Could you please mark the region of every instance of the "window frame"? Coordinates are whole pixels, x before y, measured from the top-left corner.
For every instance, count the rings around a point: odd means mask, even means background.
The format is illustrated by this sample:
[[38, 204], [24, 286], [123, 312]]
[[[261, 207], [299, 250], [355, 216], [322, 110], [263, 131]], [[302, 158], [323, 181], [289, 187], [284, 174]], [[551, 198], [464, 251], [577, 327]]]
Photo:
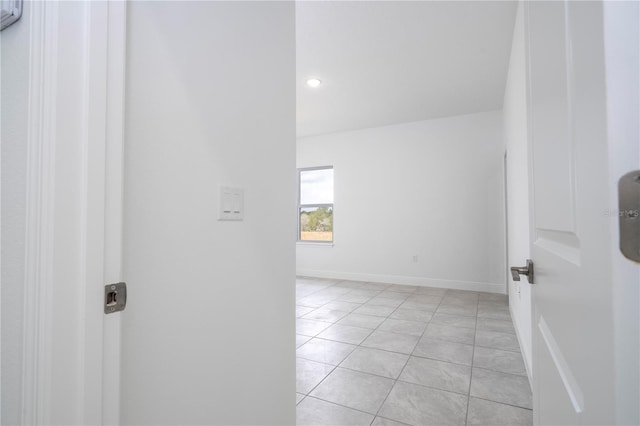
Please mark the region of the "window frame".
[[[334, 193], [334, 203], [306, 204], [301, 204], [301, 173], [309, 171], [326, 170], [330, 169], [335, 171], [333, 164], [326, 166], [321, 166], [297, 168], [297, 214], [297, 243], [306, 244], [333, 245], [335, 240], [335, 234], [334, 230], [335, 226], [334, 220], [335, 216], [334, 215], [335, 211], [334, 207], [335, 201], [335, 190]], [[301, 221], [300, 219], [301, 209], [306, 208], [320, 208], [323, 207], [330, 207], [332, 212], [332, 238], [330, 241], [324, 240], [301, 240]]]

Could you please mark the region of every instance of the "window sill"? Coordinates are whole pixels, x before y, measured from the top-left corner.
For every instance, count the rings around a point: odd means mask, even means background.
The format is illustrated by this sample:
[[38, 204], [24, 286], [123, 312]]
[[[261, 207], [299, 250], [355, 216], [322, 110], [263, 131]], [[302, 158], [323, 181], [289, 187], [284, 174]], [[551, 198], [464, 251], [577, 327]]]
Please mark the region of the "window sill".
[[296, 245], [305, 246], [316, 246], [333, 247], [335, 243], [331, 242], [310, 241], [298, 241], [297, 240]]

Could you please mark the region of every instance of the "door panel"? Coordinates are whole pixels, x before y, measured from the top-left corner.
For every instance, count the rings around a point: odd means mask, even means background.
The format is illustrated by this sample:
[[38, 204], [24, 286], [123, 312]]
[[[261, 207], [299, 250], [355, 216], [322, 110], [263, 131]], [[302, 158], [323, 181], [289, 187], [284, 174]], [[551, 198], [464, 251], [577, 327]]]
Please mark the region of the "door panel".
[[[531, 79], [531, 96], [534, 107], [530, 110], [535, 139], [543, 142], [532, 145], [533, 163], [544, 167], [544, 172], [534, 175], [535, 222], [538, 229], [575, 233], [573, 173], [573, 148], [570, 129], [568, 94], [569, 88], [567, 54], [566, 16], [563, 2], [542, 2], [530, 9], [529, 48], [531, 57], [544, 57], [545, 61], [530, 61], [529, 68]], [[552, 239], [561, 237], [549, 232], [546, 237]]]
[[600, 2], [526, 2], [526, 10], [529, 94], [529, 141], [533, 159], [531, 164], [532, 206], [531, 252], [535, 265], [536, 282], [533, 287], [534, 401], [534, 416], [536, 424], [610, 424], [614, 420], [611, 277], [609, 221], [602, 214], [609, 200], [604, 73], [602, 6]]

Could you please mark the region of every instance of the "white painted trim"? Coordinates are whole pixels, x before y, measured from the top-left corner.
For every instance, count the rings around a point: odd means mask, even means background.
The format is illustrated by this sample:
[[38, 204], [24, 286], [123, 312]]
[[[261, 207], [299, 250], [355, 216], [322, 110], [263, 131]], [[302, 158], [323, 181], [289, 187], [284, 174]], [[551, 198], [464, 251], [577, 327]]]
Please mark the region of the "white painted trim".
[[327, 247], [333, 247], [335, 243], [331, 242], [327, 242], [309, 241], [297, 241], [296, 244], [298, 246], [306, 246]]
[[[103, 313], [103, 288], [107, 280], [118, 280], [121, 273], [122, 229], [122, 156], [124, 97], [125, 19], [126, 3], [121, 1], [97, 2], [87, 0], [75, 3], [53, 2], [34, 2], [29, 9], [30, 30], [29, 103], [28, 109], [25, 282], [22, 421], [26, 425], [67, 424], [119, 424], [120, 329], [119, 319], [106, 318]], [[64, 103], [67, 89], [74, 98], [71, 109]], [[64, 268], [53, 257], [65, 251]], [[64, 179], [67, 171], [75, 176], [76, 180]], [[52, 307], [64, 299], [65, 307]]]
[[425, 287], [433, 287], [451, 289], [475, 291], [505, 294], [505, 287], [503, 283], [492, 283], [452, 280], [423, 277], [402, 276], [346, 272], [305, 269], [298, 269], [296, 272], [298, 276], [333, 279], [359, 281], [409, 285]]
[[[108, 17], [107, 92], [106, 127], [106, 173], [105, 202], [104, 279], [105, 283], [120, 282], [125, 280], [122, 274], [123, 236], [123, 208], [124, 190], [123, 186], [124, 170], [124, 140], [126, 49], [126, 1], [110, 1], [108, 5]], [[103, 400], [102, 425], [120, 425], [121, 319], [121, 313], [116, 313], [104, 317]]]
[[80, 372], [82, 383], [81, 389], [82, 400], [78, 416], [86, 424], [98, 424], [102, 423], [103, 381], [103, 313], [105, 206], [105, 192], [107, 68], [107, 29], [108, 25], [107, 2], [86, 2], [84, 15], [85, 33], [83, 57], [84, 80], [83, 85], [82, 138], [81, 142], [82, 154], [80, 207], [81, 229], [81, 272], [82, 282], [78, 288], [80, 315], [84, 320], [81, 325], [80, 342], [83, 348], [80, 358], [82, 364]]
[[25, 254], [24, 313], [23, 327], [22, 424], [27, 425], [50, 424], [52, 381], [52, 305], [54, 244], [56, 113], [57, 81], [58, 2], [33, 2], [29, 9], [30, 42], [28, 111], [26, 221]]

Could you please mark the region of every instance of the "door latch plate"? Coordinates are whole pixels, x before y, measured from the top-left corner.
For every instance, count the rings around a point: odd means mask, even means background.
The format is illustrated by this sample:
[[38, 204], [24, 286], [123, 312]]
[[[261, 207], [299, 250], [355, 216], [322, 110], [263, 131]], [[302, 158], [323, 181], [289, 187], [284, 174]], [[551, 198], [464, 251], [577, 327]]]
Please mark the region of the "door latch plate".
[[618, 182], [619, 210], [618, 214], [619, 218], [620, 248], [623, 255], [629, 259], [636, 262], [640, 262], [640, 171], [636, 171], [625, 174]]
[[126, 305], [127, 296], [127, 292], [126, 283], [122, 282], [118, 282], [120, 283], [109, 284], [105, 286], [104, 301], [104, 313], [109, 314], [121, 311], [125, 309]]

